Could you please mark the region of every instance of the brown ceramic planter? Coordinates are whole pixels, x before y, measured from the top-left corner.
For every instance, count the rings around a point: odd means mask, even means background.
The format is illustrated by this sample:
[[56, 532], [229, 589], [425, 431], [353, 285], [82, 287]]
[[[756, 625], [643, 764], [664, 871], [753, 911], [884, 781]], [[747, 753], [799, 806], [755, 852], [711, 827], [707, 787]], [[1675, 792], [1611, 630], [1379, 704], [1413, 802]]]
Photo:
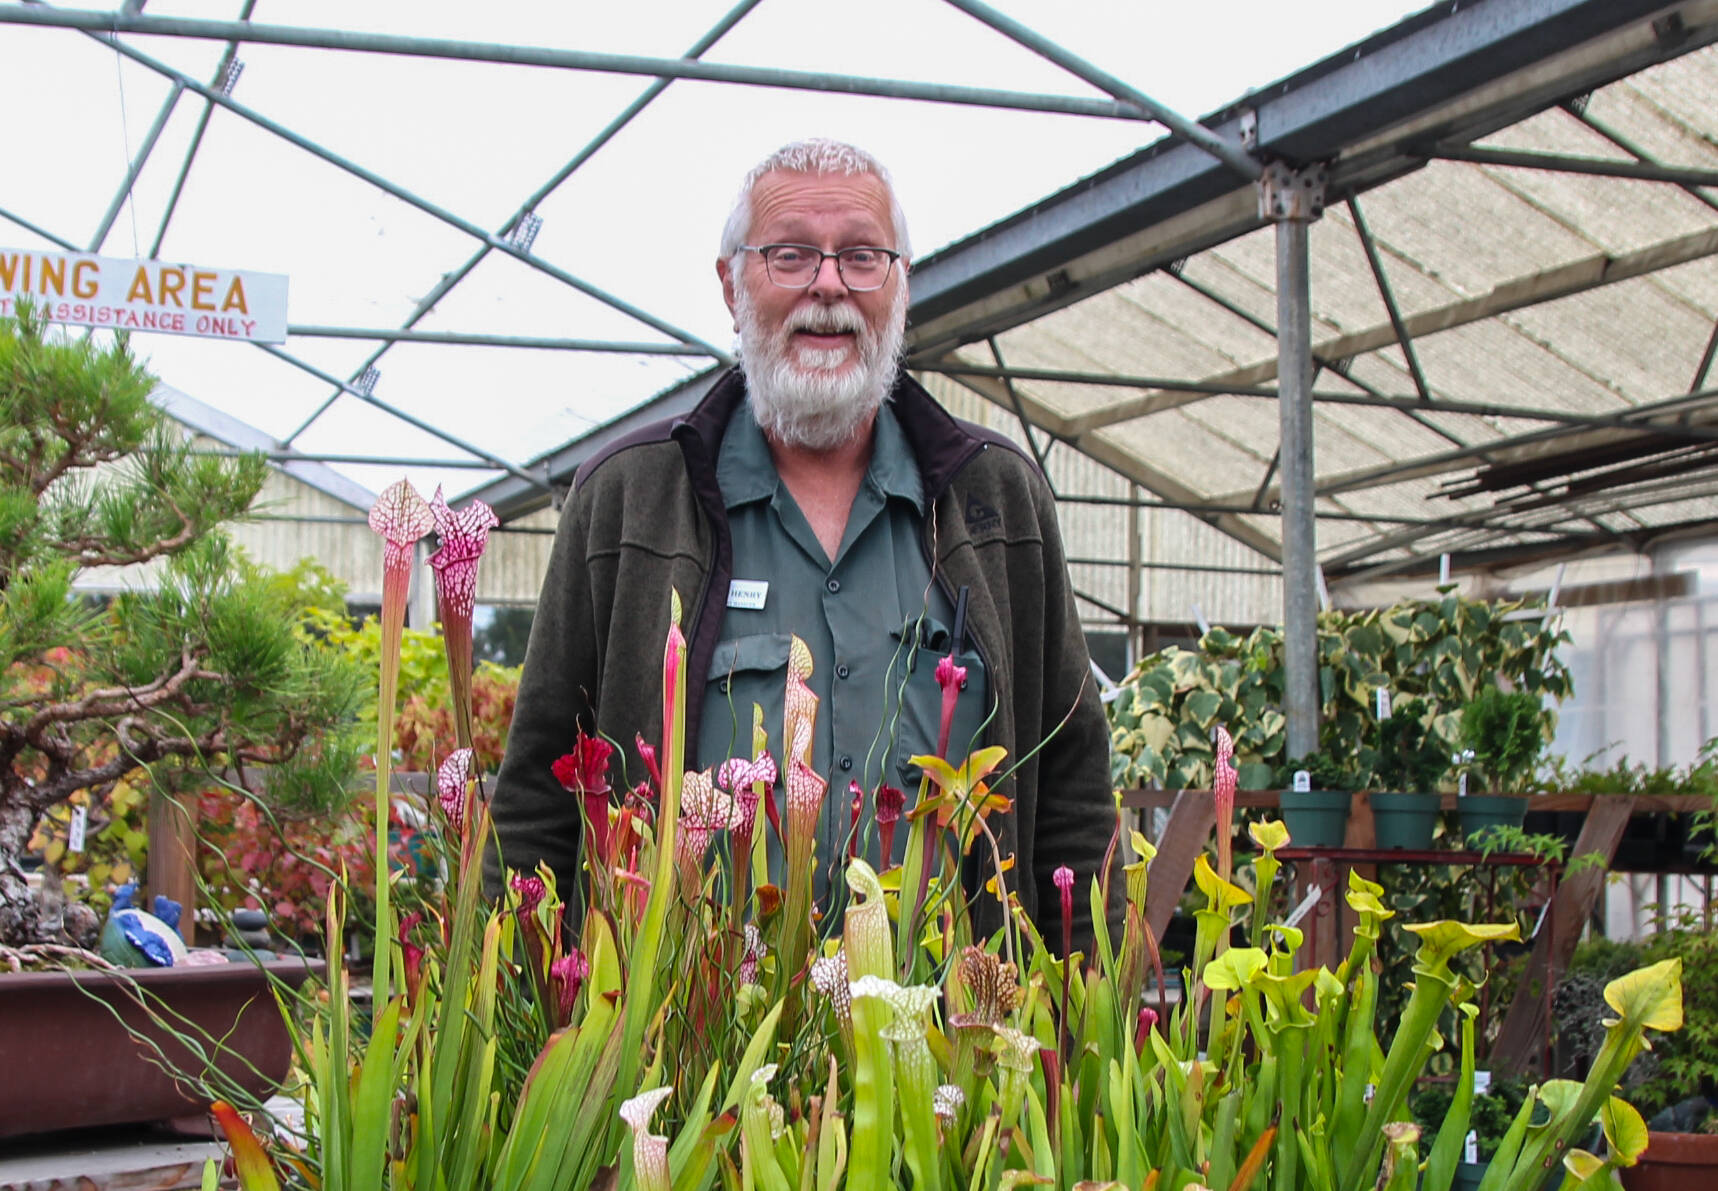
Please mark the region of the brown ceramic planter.
[[1626, 1191], [1689, 1191], [1718, 1187], [1718, 1134], [1696, 1134], [1653, 1131], [1649, 1133], [1649, 1143], [1635, 1166], [1621, 1169], [1620, 1173]]
[[128, 983], [133, 977], [145, 1000], [189, 1021], [180, 1031], [224, 1041], [230, 1052], [217, 1064], [224, 1073], [257, 1096], [270, 1095], [287, 1073], [292, 1059], [291, 1041], [270, 986], [270, 975], [295, 988], [323, 964], [281, 959], [259, 967], [249, 963], [138, 970], [126, 977], [97, 971], [0, 974], [0, 1064], [8, 1074], [0, 1082], [0, 1137], [90, 1126], [153, 1121], [204, 1113], [207, 1104], [191, 1099], [149, 1058], [150, 1048], [133, 1037], [133, 1031], [160, 1043], [170, 1063], [193, 1073], [202, 1067], [188, 1050], [147, 1019]]

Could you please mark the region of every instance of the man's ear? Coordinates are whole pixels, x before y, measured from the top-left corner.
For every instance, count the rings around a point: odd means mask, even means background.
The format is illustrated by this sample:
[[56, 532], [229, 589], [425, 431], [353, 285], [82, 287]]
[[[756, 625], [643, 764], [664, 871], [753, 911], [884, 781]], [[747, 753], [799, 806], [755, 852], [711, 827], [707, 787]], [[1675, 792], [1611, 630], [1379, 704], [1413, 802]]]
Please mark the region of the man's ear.
[[737, 281], [733, 274], [730, 261], [725, 258], [719, 258], [716, 262], [716, 271], [721, 281], [724, 299], [731, 313], [736, 313], [734, 329], [737, 333], [739, 329], [737, 318], [737, 304], [735, 288]]

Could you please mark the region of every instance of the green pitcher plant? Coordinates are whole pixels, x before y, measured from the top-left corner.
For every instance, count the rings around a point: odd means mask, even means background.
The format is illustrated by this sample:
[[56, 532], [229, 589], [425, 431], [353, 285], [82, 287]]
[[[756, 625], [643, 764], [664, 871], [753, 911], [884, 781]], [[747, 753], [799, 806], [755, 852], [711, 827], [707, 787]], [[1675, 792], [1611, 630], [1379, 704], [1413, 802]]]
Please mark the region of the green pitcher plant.
[[[914, 758], [926, 777], [911, 807], [899, 791], [845, 791], [887, 837], [907, 820], [906, 862], [880, 872], [853, 846], [825, 905], [815, 895], [816, 827], [831, 789], [809, 764], [818, 703], [806, 683], [816, 660], [795, 640], [781, 725], [755, 714], [751, 753], [705, 771], [686, 769], [687, 643], [677, 623], [664, 626], [662, 740], [633, 742], [649, 777], [629, 790], [609, 788], [612, 742], [577, 736], [554, 770], [585, 821], [580, 888], [562, 892], [549, 871], [510, 874], [500, 899], [484, 898], [480, 870], [490, 831], [486, 791], [466, 746], [441, 764], [432, 807], [444, 881], [416, 902], [379, 895], [369, 1020], [353, 1015], [349, 975], [334, 961], [321, 992], [281, 999], [297, 1047], [302, 1126], [253, 1129], [233, 1105], [216, 1106], [243, 1188], [722, 1191], [987, 1191], [1031, 1187], [1168, 1191], [1450, 1191], [1472, 1099], [1474, 988], [1448, 967], [1461, 950], [1518, 935], [1515, 925], [1420, 923], [1410, 998], [1386, 1045], [1375, 1015], [1382, 981], [1374, 947], [1389, 910], [1380, 886], [1351, 873], [1344, 894], [1357, 924], [1335, 971], [1307, 963], [1301, 932], [1270, 917], [1287, 828], [1272, 820], [1248, 828], [1257, 853], [1198, 858], [1196, 946], [1173, 1004], [1145, 912], [1151, 845], [1136, 831], [1114, 895], [1123, 901], [1119, 939], [1108, 928], [1109, 873], [1056, 871], [1061, 927], [1047, 935], [1023, 912], [989, 817], [1010, 809], [992, 780], [1007, 769], [1002, 749]], [[1624, 976], [1608, 989], [1607, 1039], [1585, 1083], [1550, 1080], [1531, 1095], [1487, 1171], [1482, 1191], [1530, 1191], [1560, 1169], [1564, 1189], [1608, 1187], [1645, 1145], [1640, 1116], [1611, 1093], [1650, 1033], [1681, 1025], [1680, 969], [1671, 961]], [[385, 614], [405, 604], [394, 561], [433, 521], [443, 528], [443, 563], [475, 567], [488, 510], [455, 514], [390, 489], [377, 519], [390, 541]], [[1437, 1028], [1452, 1012], [1461, 1034], [1458, 1094], [1434, 1136], [1407, 1122], [1408, 1092], [1444, 1040]], [[975, 935], [969, 854], [1008, 912], [995, 935]], [[1227, 734], [1218, 730], [1216, 789], [1219, 841], [1231, 838], [1235, 776]], [[1088, 897], [1095, 931], [1090, 956], [1073, 948], [1074, 897]], [[950, 658], [938, 669], [948, 722], [963, 684]], [[1598, 1120], [1608, 1141], [1602, 1156], [1575, 1147]], [[386, 811], [386, 734], [378, 744], [378, 810]], [[332, 944], [346, 928], [337, 895], [326, 926]], [[383, 727], [391, 714], [389, 658], [383, 656]], [[449, 646], [450, 665], [468, 667], [469, 643]]]

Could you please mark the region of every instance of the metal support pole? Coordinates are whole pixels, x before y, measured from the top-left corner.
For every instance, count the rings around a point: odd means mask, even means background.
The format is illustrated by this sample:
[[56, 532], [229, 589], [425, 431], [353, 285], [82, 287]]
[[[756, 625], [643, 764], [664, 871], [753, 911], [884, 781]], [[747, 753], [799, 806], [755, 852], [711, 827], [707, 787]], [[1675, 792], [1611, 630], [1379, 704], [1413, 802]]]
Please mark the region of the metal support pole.
[[1137, 501], [1140, 491], [1138, 484], [1130, 484], [1130, 495], [1137, 500], [1129, 503], [1126, 510], [1128, 539], [1127, 576], [1127, 606], [1129, 615], [1127, 629], [1127, 660], [1130, 673], [1142, 654], [1141, 610], [1143, 560], [1141, 539], [1142, 527], [1142, 513]]
[[1318, 749], [1319, 712], [1316, 628], [1317, 595], [1313, 433], [1311, 392], [1313, 371], [1310, 319], [1309, 224], [1322, 213], [1326, 170], [1320, 165], [1297, 171], [1281, 164], [1272, 164], [1260, 181], [1261, 214], [1276, 223], [1278, 359], [1284, 610], [1286, 744], [1288, 757], [1299, 757]]

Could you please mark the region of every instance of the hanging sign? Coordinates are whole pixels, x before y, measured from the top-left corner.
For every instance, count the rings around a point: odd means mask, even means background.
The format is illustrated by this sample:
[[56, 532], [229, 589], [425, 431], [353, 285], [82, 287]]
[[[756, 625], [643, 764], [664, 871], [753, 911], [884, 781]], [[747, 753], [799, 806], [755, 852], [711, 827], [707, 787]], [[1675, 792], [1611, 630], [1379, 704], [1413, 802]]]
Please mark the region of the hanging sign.
[[12, 316], [18, 299], [32, 300], [50, 321], [114, 330], [141, 331], [267, 343], [286, 340], [288, 276], [149, 260], [129, 260], [89, 255], [0, 248], [0, 316]]

